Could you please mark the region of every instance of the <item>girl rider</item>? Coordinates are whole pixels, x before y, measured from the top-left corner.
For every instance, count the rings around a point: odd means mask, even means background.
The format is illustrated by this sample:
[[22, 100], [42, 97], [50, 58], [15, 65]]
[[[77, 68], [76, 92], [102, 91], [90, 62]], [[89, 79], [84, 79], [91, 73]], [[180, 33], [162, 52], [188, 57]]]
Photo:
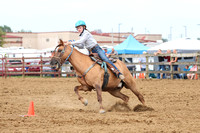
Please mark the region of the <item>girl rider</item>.
[[[101, 48], [97, 43], [97, 42], [93, 37], [90, 32], [88, 32], [87, 28], [86, 30], [86, 25], [84, 21], [80, 20], [77, 23], [76, 21], [75, 27], [77, 30], [79, 34], [80, 32], [80, 39], [76, 41], [72, 42], [67, 42], [68, 45], [74, 45], [78, 47], [82, 47], [85, 46], [88, 50], [93, 52], [94, 53], [98, 53], [99, 57], [104, 61], [109, 63], [110, 64], [119, 72], [116, 73], [118, 73], [117, 77], [122, 80], [125, 78], [121, 72], [119, 70], [107, 57], [104, 52]], [[113, 71], [115, 71], [114, 69]]]

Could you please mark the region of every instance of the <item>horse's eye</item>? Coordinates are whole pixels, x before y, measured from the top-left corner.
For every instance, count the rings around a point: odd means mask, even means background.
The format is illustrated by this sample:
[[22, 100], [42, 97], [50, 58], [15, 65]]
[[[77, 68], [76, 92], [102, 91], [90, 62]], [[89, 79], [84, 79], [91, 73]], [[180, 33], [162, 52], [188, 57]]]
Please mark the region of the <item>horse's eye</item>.
[[61, 52], [63, 50], [59, 49], [58, 52]]

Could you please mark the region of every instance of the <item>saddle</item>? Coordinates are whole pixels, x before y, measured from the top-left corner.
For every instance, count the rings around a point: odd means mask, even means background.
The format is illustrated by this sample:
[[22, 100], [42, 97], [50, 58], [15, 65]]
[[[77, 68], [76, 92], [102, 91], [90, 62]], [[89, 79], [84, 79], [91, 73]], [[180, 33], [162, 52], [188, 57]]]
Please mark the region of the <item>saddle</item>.
[[[89, 54], [89, 56], [92, 60], [93, 56], [94, 58], [100, 60], [98, 61], [103, 62], [103, 60], [99, 57], [98, 53], [93, 53]], [[114, 58], [110, 58], [108, 59], [114, 63], [118, 60], [115, 58], [114, 60]]]
[[[102, 65], [102, 64], [104, 61], [99, 57], [98, 53], [91, 53], [89, 56], [92, 60], [96, 62], [100, 65]], [[107, 65], [110, 70], [117, 76], [119, 73], [110, 63], [106, 62]], [[109, 58], [110, 61], [114, 63], [118, 62], [117, 61], [117, 59], [111, 58]]]
[[[107, 71], [107, 66], [117, 77], [119, 73], [111, 64], [107, 63], [109, 62], [104, 62], [99, 56], [97, 53], [91, 53], [89, 56], [93, 61], [100, 65], [101, 65], [102, 69], [103, 67], [105, 71], [104, 74], [104, 78], [102, 87], [102, 91], [107, 85], [109, 80], [109, 76], [110, 76], [108, 72]], [[116, 59], [110, 58], [108, 59], [114, 63], [118, 60]]]

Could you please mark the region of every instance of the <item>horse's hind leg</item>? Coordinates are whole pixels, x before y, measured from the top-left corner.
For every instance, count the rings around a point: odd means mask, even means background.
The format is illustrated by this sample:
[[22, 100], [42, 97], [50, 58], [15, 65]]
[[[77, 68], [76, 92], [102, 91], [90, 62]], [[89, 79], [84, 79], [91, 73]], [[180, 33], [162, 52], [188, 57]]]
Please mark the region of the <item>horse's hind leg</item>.
[[117, 89], [117, 88], [114, 90], [108, 91], [110, 94], [118, 98], [120, 98], [126, 103], [127, 103], [129, 99], [130, 98], [119, 91], [122, 89]]
[[125, 85], [126, 88], [131, 90], [138, 98], [143, 105], [145, 105], [145, 101], [144, 98], [140, 92], [138, 92], [138, 90], [136, 88], [136, 84], [133, 80], [132, 82], [127, 84], [127, 81]]
[[86, 99], [81, 96], [80, 97], [79, 90], [81, 90], [88, 91], [89, 89], [85, 86], [79, 85], [81, 86], [75, 86], [74, 90], [77, 95], [78, 95], [78, 98], [86, 107], [88, 103], [87, 99]]

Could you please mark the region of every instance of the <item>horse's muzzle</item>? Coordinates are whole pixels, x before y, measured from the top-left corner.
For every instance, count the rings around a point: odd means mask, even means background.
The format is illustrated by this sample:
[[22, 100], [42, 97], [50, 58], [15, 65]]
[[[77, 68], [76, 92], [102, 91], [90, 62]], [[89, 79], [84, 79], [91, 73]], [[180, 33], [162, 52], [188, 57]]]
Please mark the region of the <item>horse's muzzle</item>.
[[51, 67], [54, 67], [56, 69], [60, 69], [61, 65], [59, 61], [55, 58], [52, 58], [50, 62]]

